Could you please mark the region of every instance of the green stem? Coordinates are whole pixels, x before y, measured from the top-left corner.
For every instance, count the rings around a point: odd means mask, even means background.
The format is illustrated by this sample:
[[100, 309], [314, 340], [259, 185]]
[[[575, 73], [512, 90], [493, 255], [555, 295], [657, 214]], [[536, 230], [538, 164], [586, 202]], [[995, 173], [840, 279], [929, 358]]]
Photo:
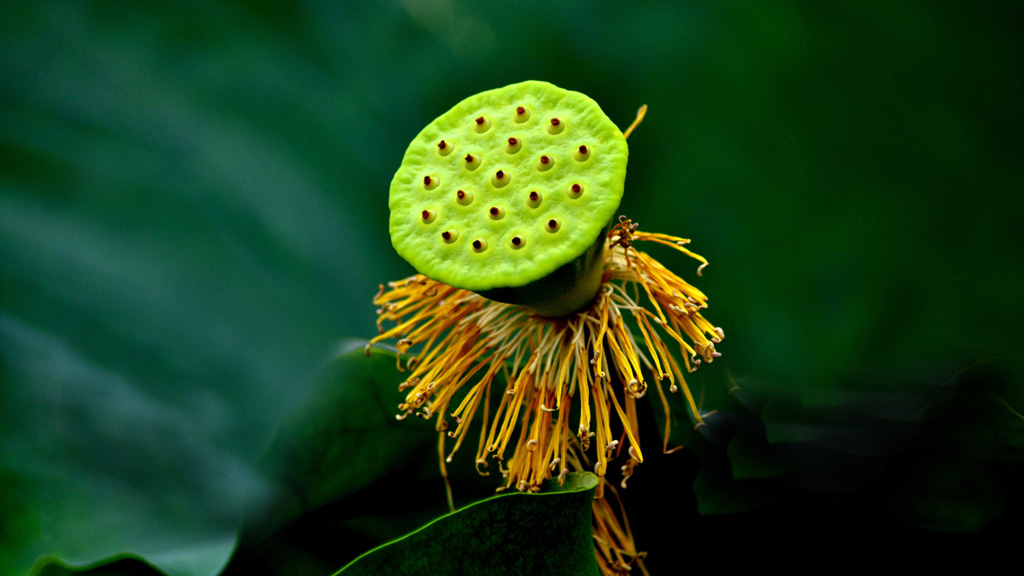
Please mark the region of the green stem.
[[512, 288], [500, 288], [478, 292], [481, 296], [496, 301], [524, 306], [544, 317], [562, 317], [576, 312], [590, 305], [600, 289], [602, 278], [606, 229], [602, 229], [588, 250], [572, 261], [555, 270], [552, 274], [524, 286]]

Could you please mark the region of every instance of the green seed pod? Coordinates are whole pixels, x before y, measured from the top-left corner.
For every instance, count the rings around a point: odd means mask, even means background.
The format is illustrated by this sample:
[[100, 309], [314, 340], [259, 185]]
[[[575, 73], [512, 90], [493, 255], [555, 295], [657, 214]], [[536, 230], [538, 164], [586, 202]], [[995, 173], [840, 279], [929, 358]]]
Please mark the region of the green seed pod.
[[435, 280], [497, 300], [526, 306], [543, 315], [558, 316], [571, 313], [588, 304], [599, 290], [605, 231], [621, 203], [629, 148], [622, 133], [589, 97], [544, 82], [528, 81], [470, 96], [428, 125], [411, 143], [390, 187], [390, 233], [395, 250], [423, 274]]

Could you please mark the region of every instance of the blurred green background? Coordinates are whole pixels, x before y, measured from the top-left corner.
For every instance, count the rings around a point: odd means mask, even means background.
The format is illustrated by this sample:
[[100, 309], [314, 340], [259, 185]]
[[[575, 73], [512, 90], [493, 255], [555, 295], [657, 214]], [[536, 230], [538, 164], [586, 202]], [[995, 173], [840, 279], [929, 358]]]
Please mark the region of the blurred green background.
[[[653, 251], [711, 296], [708, 318], [725, 329], [724, 360], [757, 409], [785, 405], [776, 420], [823, 428], [823, 409], [856, 406], [860, 412], [910, 422], [938, 403], [977, 411], [948, 417], [949, 427], [913, 452], [924, 467], [909, 478], [954, 476], [938, 488], [903, 483], [907, 493], [977, 494], [987, 512], [946, 510], [937, 515], [980, 514], [979, 530], [1021, 506], [1010, 483], [1021, 476], [1020, 381], [1024, 152], [1024, 19], [1016, 2], [868, 2], [828, 5], [818, 2], [523, 2], [491, 5], [461, 1], [178, 3], [42, 1], [0, 4], [0, 542], [0, 566], [23, 572], [43, 553], [82, 566], [129, 550], [176, 574], [215, 574], [236, 547], [236, 526], [274, 484], [256, 468], [283, 418], [305, 398], [316, 375], [345, 340], [375, 335], [373, 297], [379, 283], [413, 273], [389, 246], [386, 192], [406, 146], [424, 125], [468, 95], [529, 78], [589, 94], [623, 128], [645, 102], [650, 113], [632, 138], [624, 212], [648, 230], [684, 236], [712, 263], [698, 280], [692, 260]], [[971, 482], [955, 475], [972, 443], [998, 448]], [[821, 436], [777, 425], [764, 412], [769, 440]], [[938, 518], [913, 524], [959, 530]]]

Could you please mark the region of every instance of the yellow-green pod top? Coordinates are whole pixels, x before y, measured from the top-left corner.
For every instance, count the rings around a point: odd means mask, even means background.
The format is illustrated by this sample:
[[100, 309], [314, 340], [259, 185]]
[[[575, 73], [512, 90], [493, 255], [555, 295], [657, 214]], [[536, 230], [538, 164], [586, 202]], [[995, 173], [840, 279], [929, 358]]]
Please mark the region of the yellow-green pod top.
[[621, 203], [629, 148], [621, 132], [590, 97], [540, 81], [528, 81], [470, 96], [425, 127], [411, 143], [390, 186], [390, 233], [395, 250], [422, 274], [455, 287], [480, 292], [522, 287], [540, 280], [584, 255], [597, 243]]

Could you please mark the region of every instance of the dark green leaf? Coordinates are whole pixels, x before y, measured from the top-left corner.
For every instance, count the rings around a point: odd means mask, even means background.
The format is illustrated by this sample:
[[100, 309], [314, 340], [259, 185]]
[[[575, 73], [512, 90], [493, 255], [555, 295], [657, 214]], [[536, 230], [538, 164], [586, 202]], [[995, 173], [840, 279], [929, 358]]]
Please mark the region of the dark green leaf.
[[[396, 421], [396, 406], [401, 396], [396, 387], [401, 380], [394, 354], [375, 349], [368, 355], [363, 350], [363, 342], [335, 358], [319, 373], [306, 398], [284, 421], [261, 466], [276, 488], [266, 507], [247, 517], [240, 549], [228, 569], [229, 574], [250, 572], [255, 569], [281, 573], [322, 573], [330, 571], [374, 545], [403, 532], [445, 511], [444, 490], [433, 445], [437, 436], [431, 425], [417, 418]], [[425, 493], [434, 497], [415, 499], [402, 508], [388, 504], [399, 501], [403, 493], [425, 476], [433, 479], [433, 490]], [[366, 517], [376, 519], [366, 526]]]
[[400, 421], [396, 420], [397, 406], [403, 396], [397, 389], [404, 376], [396, 369], [396, 355], [374, 348], [367, 354], [359, 344], [352, 350], [339, 356], [327, 365], [312, 387], [307, 398], [284, 422], [264, 462], [264, 467], [293, 497], [299, 513], [316, 509], [379, 482], [381, 478], [413, 463], [428, 459], [436, 464], [436, 451], [432, 449], [437, 437], [432, 424], [416, 418]]
[[597, 572], [591, 529], [591, 505], [598, 480], [592, 473], [570, 474], [562, 488], [549, 481], [545, 492], [502, 494], [471, 505], [438, 519], [410, 535], [365, 554], [338, 573], [347, 576], [388, 574], [398, 575], [439, 574], [493, 574], [530, 576], [538, 574], [593, 575]]
[[[396, 419], [397, 405], [402, 396], [396, 387], [405, 375], [396, 368], [396, 354], [374, 347], [368, 356], [359, 342], [349, 352], [339, 355], [324, 368], [310, 389], [307, 398], [285, 419], [262, 465], [266, 475], [273, 480], [277, 490], [268, 507], [247, 519], [243, 540], [227, 574], [244, 574], [256, 569], [266, 572], [318, 574], [336, 569], [370, 548], [405, 533], [447, 512], [445, 489], [438, 463], [435, 423], [416, 418]], [[460, 458], [448, 466], [456, 502], [462, 503], [493, 494], [496, 481], [478, 476], [469, 458]]]
[[138, 558], [126, 557], [103, 562], [95, 567], [72, 568], [56, 560], [41, 566], [36, 576], [159, 576], [163, 573]]
[[0, 425], [6, 441], [0, 446], [0, 522], [0, 572], [23, 573], [40, 556], [51, 555], [74, 567], [129, 553], [144, 558], [170, 575], [207, 576], [219, 572], [235, 546], [238, 521], [247, 499], [264, 490], [254, 468], [236, 460], [191, 427], [188, 412], [140, 391], [129, 381], [94, 364], [61, 339], [8, 319], [0, 319], [0, 349], [4, 353], [0, 374]]

